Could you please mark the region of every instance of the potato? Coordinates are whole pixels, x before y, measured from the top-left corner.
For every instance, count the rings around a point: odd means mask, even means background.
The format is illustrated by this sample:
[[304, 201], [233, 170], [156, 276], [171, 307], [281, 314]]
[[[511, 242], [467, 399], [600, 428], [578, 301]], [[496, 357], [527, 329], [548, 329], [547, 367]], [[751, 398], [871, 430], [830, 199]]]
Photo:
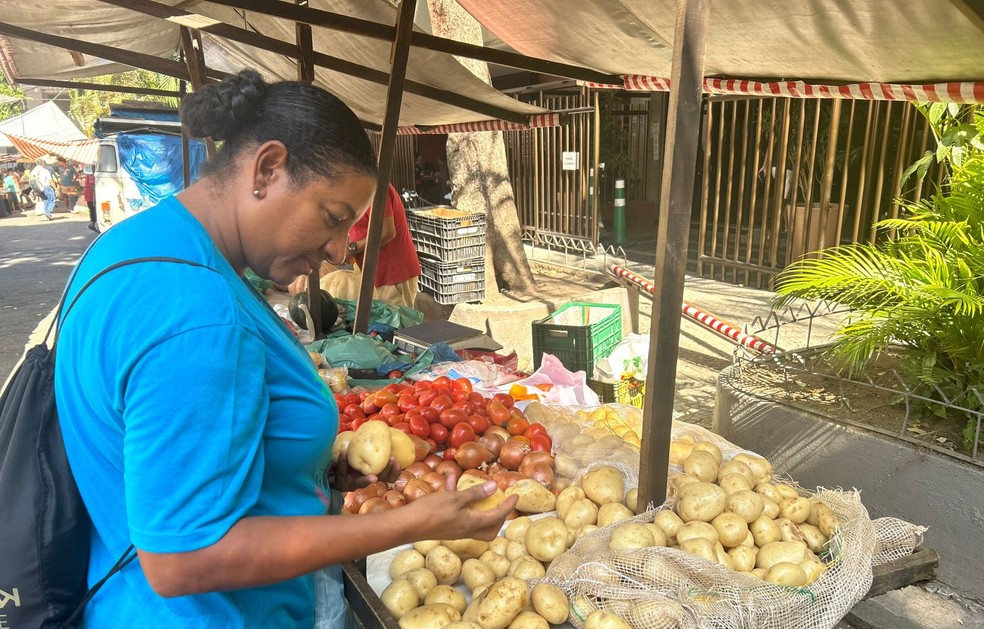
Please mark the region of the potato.
[[711, 524], [717, 532], [718, 536], [718, 541], [724, 546], [728, 548], [733, 548], [739, 546], [746, 538], [749, 532], [748, 526], [744, 518], [734, 513], [722, 513], [712, 520]]
[[817, 526], [813, 526], [804, 522], [798, 526], [799, 529], [804, 538], [807, 545], [813, 553], [820, 554], [825, 551], [825, 546], [828, 540], [823, 534]]
[[627, 617], [635, 627], [657, 627], [661, 629], [674, 629], [682, 626], [685, 615], [682, 605], [676, 602], [660, 600], [646, 600], [635, 602]]
[[787, 518], [780, 518], [775, 521], [780, 530], [780, 535], [781, 541], [797, 541], [806, 543], [806, 538], [797, 525]]
[[682, 466], [684, 461], [693, 453], [694, 447], [692, 443], [683, 442], [681, 441], [670, 441], [669, 462], [672, 465]]
[[505, 556], [510, 562], [518, 557], [529, 554], [526, 547], [525, 540], [525, 533], [523, 540], [515, 540], [508, 543]]
[[392, 448], [392, 442], [390, 434], [390, 428], [384, 421], [374, 420], [363, 423], [350, 439], [347, 450], [347, 457], [349, 466], [365, 475], [376, 475], [386, 468], [391, 456]]
[[719, 542], [715, 544], [715, 554], [717, 563], [731, 570], [734, 570], [734, 565], [730, 555], [728, 555], [724, 547]]
[[628, 623], [620, 617], [610, 612], [602, 610], [595, 610], [588, 615], [583, 625], [584, 629], [633, 629]]
[[553, 517], [545, 517], [531, 522], [525, 537], [526, 548], [531, 556], [543, 562], [550, 562], [567, 550], [568, 533], [565, 524], [560, 519]]
[[655, 544], [655, 538], [646, 525], [641, 523], [628, 523], [620, 525], [613, 530], [609, 543], [609, 549], [616, 551], [621, 551], [632, 550], [654, 546]]
[[738, 461], [747, 465], [752, 471], [755, 478], [753, 485], [760, 482], [770, 482], [772, 475], [772, 467], [767, 459], [747, 453], [739, 453], [732, 458], [732, 461]]
[[682, 443], [687, 443], [692, 445], [696, 443], [695, 438], [689, 434], [685, 434], [677, 437], [675, 441]]
[[696, 477], [702, 482], [712, 483], [717, 479], [718, 473], [718, 460], [711, 453], [700, 450], [695, 450], [684, 462], [683, 467], [686, 474]]
[[534, 610], [549, 623], [557, 625], [566, 622], [569, 614], [569, 604], [565, 593], [557, 586], [544, 582], [540, 582], [532, 589], [531, 598]]
[[511, 521], [507, 526], [504, 533], [505, 538], [510, 541], [519, 540], [523, 540], [531, 520], [528, 516], [520, 516]]
[[779, 503], [780, 513], [780, 517], [789, 519], [792, 523], [796, 524], [805, 523], [810, 514], [811, 506], [806, 498], [796, 496], [795, 498], [785, 498]]
[[465, 538], [454, 540], [444, 540], [442, 544], [454, 552], [460, 559], [465, 560], [478, 557], [488, 550], [489, 546], [488, 542], [481, 540]]
[[790, 485], [781, 483], [775, 483], [773, 485], [777, 493], [783, 498], [797, 498], [801, 496], [798, 491]]
[[546, 571], [542, 563], [531, 556], [520, 556], [512, 561], [507, 571], [507, 575], [527, 581], [544, 577], [546, 573]]
[[676, 534], [678, 529], [685, 524], [674, 511], [664, 509], [658, 512], [655, 516], [653, 523], [663, 530], [666, 538], [667, 545], [674, 545], [677, 543]]
[[438, 586], [436, 575], [427, 568], [417, 568], [404, 573], [400, 578], [405, 579], [413, 585], [417, 592], [419, 600], [424, 600], [429, 592]]
[[718, 471], [718, 477], [723, 478], [731, 474], [739, 474], [747, 480], [749, 485], [749, 489], [758, 482], [755, 475], [749, 466], [741, 461], [731, 460], [721, 464]]
[[624, 501], [625, 506], [629, 508], [633, 513], [638, 513], [638, 488], [632, 488], [627, 492], [625, 496]]
[[429, 551], [425, 558], [425, 567], [433, 573], [437, 580], [437, 584], [449, 585], [454, 584], [458, 579], [461, 574], [462, 564], [461, 559], [450, 549], [445, 546], [439, 546]]
[[628, 520], [634, 517], [635, 513], [623, 504], [619, 503], [609, 503], [599, 507], [598, 512], [596, 525], [600, 528], [618, 522]]
[[773, 501], [778, 505], [784, 498], [776, 489], [774, 485], [770, 483], [759, 483], [752, 489], [757, 493]]
[[739, 545], [754, 548], [757, 550], [759, 548], [755, 544], [754, 537], [750, 531], [749, 532], [744, 541]]
[[436, 603], [416, 608], [403, 616], [399, 621], [400, 629], [442, 629], [450, 623], [461, 620], [461, 614], [454, 608], [446, 604]]
[[728, 553], [732, 560], [734, 570], [742, 572], [750, 571], [755, 568], [757, 550], [746, 546], [738, 546], [729, 550]]
[[700, 482], [696, 477], [685, 474], [669, 474], [667, 482], [667, 498], [674, 499], [678, 496], [682, 487], [691, 483]]
[[600, 528], [593, 524], [587, 524], [577, 529], [574, 534], [575, 540], [579, 539], [585, 535], [589, 534], [597, 530]]
[[808, 550], [805, 544], [801, 542], [787, 542], [777, 541], [762, 546], [757, 554], [756, 563], [756, 567], [768, 569], [779, 563], [788, 563], [797, 564], [806, 559], [806, 553]]
[[698, 442], [694, 444], [694, 451], [702, 451], [710, 453], [716, 461], [716, 466], [719, 466], [722, 462], [723, 458], [722, 453], [719, 447], [709, 442]]
[[663, 547], [667, 546], [666, 536], [663, 530], [657, 525], [652, 523], [645, 524], [654, 538], [654, 542], [653, 546]]
[[824, 504], [820, 504], [817, 509], [817, 525], [820, 530], [828, 539], [834, 535], [840, 525], [840, 521], [834, 511]]
[[463, 613], [467, 606], [467, 601], [464, 595], [452, 586], [448, 585], [436, 585], [423, 599], [424, 604], [430, 604], [441, 603], [449, 605], [457, 610], [459, 613]]
[[711, 483], [702, 482], [691, 484], [682, 489], [674, 505], [674, 509], [684, 522], [689, 522], [695, 520], [709, 522], [723, 512], [727, 496], [723, 489]]
[[497, 580], [507, 575], [509, 566], [511, 562], [504, 556], [488, 550], [478, 559], [491, 568]]
[[424, 567], [424, 555], [413, 549], [407, 549], [397, 554], [394, 558], [390, 565], [389, 574], [392, 579], [396, 579], [401, 575], [413, 569]]
[[584, 491], [581, 487], [575, 486], [571, 486], [561, 491], [557, 496], [555, 506], [558, 517], [565, 519], [569, 506], [575, 502], [586, 498]]
[[[500, 555], [505, 556], [506, 549], [510, 541], [504, 537], [497, 537], [491, 541], [489, 546], [489, 550], [495, 553]], [[523, 533], [525, 537], [525, 530]]]
[[425, 540], [413, 543], [413, 549], [419, 553], [424, 556], [431, 550], [436, 547], [442, 545], [441, 541], [437, 540]]
[[621, 503], [625, 495], [624, 482], [621, 472], [610, 466], [603, 465], [590, 470], [581, 480], [581, 485], [584, 490], [586, 497], [599, 506], [608, 503]]
[[725, 490], [726, 495], [730, 495], [742, 491], [751, 490], [752, 487], [746, 477], [740, 474], [732, 473], [720, 477], [717, 482], [720, 487]]
[[505, 629], [525, 607], [528, 599], [528, 588], [525, 581], [508, 576], [497, 581], [480, 594], [474, 598], [462, 616], [462, 620], [474, 622], [484, 629]]
[[827, 571], [827, 566], [820, 560], [811, 558], [797, 564], [804, 570], [807, 579], [806, 586], [812, 583], [822, 576], [823, 573]]
[[491, 567], [476, 558], [469, 558], [464, 561], [461, 568], [461, 577], [466, 587], [470, 590], [475, 590], [493, 583], [497, 578]]
[[[479, 510], [488, 510], [496, 508], [506, 500], [506, 497], [502, 490], [496, 489], [494, 493], [487, 497], [469, 504], [469, 507]], [[461, 491], [470, 487], [482, 484], [486, 481], [470, 474], [464, 474], [457, 480], [457, 490]]]
[[563, 521], [570, 528], [576, 530], [587, 524], [597, 524], [598, 508], [591, 500], [585, 498], [574, 502], [569, 507]]
[[748, 572], [752, 575], [760, 579], [764, 579], [767, 570], [763, 568], [756, 568]]
[[415, 587], [405, 579], [396, 579], [386, 587], [380, 595], [381, 601], [394, 618], [399, 619], [404, 615], [418, 606], [419, 602], [418, 593]]
[[524, 479], [517, 482], [505, 491], [505, 496], [518, 495], [519, 497], [515, 509], [524, 513], [543, 513], [554, 510], [556, 503], [556, 498], [552, 492], [538, 482], [532, 479]]
[[508, 626], [508, 629], [549, 629], [549, 623], [535, 611], [522, 611]]
[[413, 442], [408, 435], [394, 428], [390, 427], [391, 449], [391, 455], [399, 463], [400, 467], [404, 469], [413, 463], [416, 457], [415, 447]]
[[341, 451], [347, 451], [347, 449], [352, 437], [355, 435], [355, 431], [342, 431], [336, 436], [332, 447], [332, 460], [337, 460], [338, 456]]
[[446, 625], [441, 629], [483, 629], [477, 624], [472, 622], [464, 621], [457, 621]]
[[679, 549], [695, 556], [703, 558], [711, 562], [717, 562], [717, 556], [715, 544], [708, 539], [704, 538], [695, 538], [684, 541], [679, 544]]
[[743, 490], [728, 495], [725, 504], [725, 512], [729, 512], [738, 515], [744, 519], [746, 523], [750, 523], [756, 520], [762, 515], [765, 504], [764, 499], [761, 495], [749, 490]]
[[764, 580], [768, 582], [784, 586], [799, 587], [805, 585], [807, 581], [807, 576], [805, 571], [798, 565], [794, 563], [784, 562], [780, 562], [767, 569]]
[[749, 529], [753, 537], [755, 544], [761, 548], [767, 544], [779, 541], [781, 540], [781, 533], [778, 526], [774, 521], [763, 515], [749, 525]]
[[676, 531], [676, 540], [677, 544], [681, 544], [685, 541], [698, 538], [705, 538], [715, 544], [718, 540], [717, 530], [711, 524], [698, 521], [694, 521], [683, 525]]

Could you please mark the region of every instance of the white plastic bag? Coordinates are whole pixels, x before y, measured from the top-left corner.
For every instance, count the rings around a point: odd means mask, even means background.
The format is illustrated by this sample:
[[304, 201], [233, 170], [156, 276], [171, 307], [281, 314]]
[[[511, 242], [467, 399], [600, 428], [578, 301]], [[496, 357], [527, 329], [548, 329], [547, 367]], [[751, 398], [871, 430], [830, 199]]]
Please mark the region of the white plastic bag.
[[630, 333], [619, 342], [609, 356], [596, 362], [593, 375], [594, 380], [609, 383], [616, 383], [623, 379], [633, 378], [644, 381], [647, 372], [650, 338], [648, 334], [643, 335]]

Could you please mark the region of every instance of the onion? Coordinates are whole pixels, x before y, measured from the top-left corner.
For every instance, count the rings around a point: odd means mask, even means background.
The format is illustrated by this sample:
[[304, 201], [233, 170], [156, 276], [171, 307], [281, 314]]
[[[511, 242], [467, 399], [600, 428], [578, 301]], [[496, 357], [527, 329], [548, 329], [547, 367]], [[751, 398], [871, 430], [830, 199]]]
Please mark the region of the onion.
[[377, 481], [368, 485], [364, 490], [369, 497], [381, 497], [389, 488], [385, 482], [381, 481]]
[[353, 491], [346, 493], [343, 500], [343, 508], [348, 512], [353, 514], [358, 513], [360, 507], [367, 499], [366, 493], [361, 488]]
[[521, 440], [511, 440], [505, 443], [500, 451], [499, 458], [500, 463], [507, 469], [511, 471], [517, 471], [522, 463], [526, 455], [530, 453], [531, 449], [529, 444]]
[[380, 497], [373, 497], [363, 503], [359, 510], [358, 514], [375, 513], [390, 510], [391, 506], [387, 501]]
[[491, 456], [489, 450], [480, 445], [476, 442], [465, 442], [457, 450], [455, 454], [455, 460], [463, 469], [476, 468], [488, 462]]
[[493, 475], [506, 471], [500, 463], [497, 460], [486, 467], [486, 472], [490, 475], [495, 476]]
[[537, 462], [529, 465], [524, 474], [549, 489], [554, 480], [554, 471], [546, 462]]
[[466, 469], [461, 475], [470, 475], [474, 476], [483, 480], [491, 480], [491, 476], [488, 474], [478, 469]]
[[491, 425], [484, 433], [483, 436], [497, 436], [501, 438], [504, 443], [508, 441], [511, 435], [506, 429], [500, 426]]
[[529, 475], [526, 468], [534, 464], [541, 462], [545, 463], [551, 467], [552, 470], [554, 463], [554, 459], [548, 452], [538, 451], [533, 451], [526, 455], [520, 466], [519, 471]]
[[423, 461], [430, 452], [431, 450], [431, 446], [428, 442], [416, 435], [409, 435], [410, 438], [414, 445], [415, 454], [414, 461]]
[[403, 492], [407, 485], [409, 481], [415, 478], [411, 473], [406, 470], [400, 471], [400, 473], [393, 486], [395, 490]]
[[458, 465], [455, 461], [442, 461], [437, 467], [436, 472], [446, 477], [449, 476], [459, 477], [462, 473], [462, 467]]
[[485, 448], [490, 452], [493, 459], [498, 458], [500, 451], [506, 440], [499, 435], [486, 433], [478, 439], [478, 444]]
[[435, 471], [431, 471], [421, 476], [420, 480], [426, 483], [430, 487], [432, 492], [442, 491], [444, 489], [446, 482], [446, 477], [443, 475]]
[[392, 508], [396, 508], [406, 504], [406, 500], [404, 496], [401, 492], [394, 489], [395, 490], [388, 490], [381, 498], [388, 503]]
[[407, 503], [410, 503], [430, 493], [432, 493], [429, 485], [425, 482], [419, 479], [412, 479], [407, 485], [403, 492], [405, 498]]
[[429, 454], [422, 460], [431, 470], [435, 470], [437, 466], [443, 459], [439, 455], [435, 454]]
[[409, 472], [415, 478], [420, 478], [427, 473], [433, 471], [432, 467], [428, 465], [426, 462], [415, 462], [408, 466], [405, 471]]
[[506, 471], [499, 474], [497, 479], [496, 479], [500, 489], [504, 491], [506, 489], [512, 486], [518, 481], [526, 479], [527, 476], [518, 472]]

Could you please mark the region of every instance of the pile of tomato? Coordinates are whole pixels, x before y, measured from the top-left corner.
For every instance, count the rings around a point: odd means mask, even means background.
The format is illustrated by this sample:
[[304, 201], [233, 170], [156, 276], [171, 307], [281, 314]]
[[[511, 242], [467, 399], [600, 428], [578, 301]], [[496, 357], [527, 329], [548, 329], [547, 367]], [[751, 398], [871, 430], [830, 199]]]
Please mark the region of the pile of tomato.
[[404, 433], [418, 437], [429, 444], [431, 452], [443, 451], [445, 460], [453, 459], [457, 448], [468, 442], [476, 441], [493, 426], [499, 427], [510, 435], [527, 441], [531, 451], [551, 452], [552, 441], [545, 427], [538, 423], [530, 423], [521, 410], [515, 407], [515, 400], [508, 393], [497, 393], [490, 399], [473, 390], [472, 382], [465, 378], [452, 379], [442, 376], [430, 381], [390, 384], [378, 390], [335, 394], [335, 399], [340, 411], [339, 432], [358, 429], [363, 423], [372, 420], [381, 420]]

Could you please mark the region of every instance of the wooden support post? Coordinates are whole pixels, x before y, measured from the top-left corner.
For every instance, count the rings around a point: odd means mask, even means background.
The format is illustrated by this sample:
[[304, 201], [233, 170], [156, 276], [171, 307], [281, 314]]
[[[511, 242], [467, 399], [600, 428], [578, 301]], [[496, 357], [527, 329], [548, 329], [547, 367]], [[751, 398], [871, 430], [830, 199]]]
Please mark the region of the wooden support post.
[[165, 90], [127, 86], [121, 86], [75, 81], [56, 80], [24, 77], [17, 77], [16, 83], [22, 85], [96, 91], [155, 96], [181, 98], [181, 91]]
[[[200, 32], [181, 25], [180, 29], [181, 41], [181, 48], [193, 89], [198, 92], [206, 83], [207, 72]], [[216, 153], [215, 142], [210, 138], [203, 138], [207, 156], [210, 160]]]
[[683, 295], [700, 124], [701, 98], [706, 36], [710, 0], [678, 0], [668, 119], [662, 188], [656, 249], [656, 277], [651, 319], [651, 341], [647, 372], [639, 476], [639, 510], [645, 510], [648, 504], [661, 505], [665, 496], [681, 318], [680, 311]]
[[[183, 172], [183, 185], [185, 189], [190, 185], [191, 181], [190, 146], [189, 147], [190, 137], [186, 127], [182, 123], [181, 130], [182, 164]], [[187, 92], [187, 82], [181, 79], [179, 86], [180, 98], [183, 100]], [[183, 57], [183, 50], [181, 54]]]
[[403, 0], [400, 6], [396, 24], [396, 34], [391, 55], [392, 63], [388, 88], [385, 115], [377, 159], [377, 186], [370, 213], [369, 227], [363, 261], [363, 273], [353, 332], [358, 333], [367, 333], [374, 290], [383, 222], [397, 129], [402, 101], [403, 85], [405, 80], [415, 8], [417, 0]]

